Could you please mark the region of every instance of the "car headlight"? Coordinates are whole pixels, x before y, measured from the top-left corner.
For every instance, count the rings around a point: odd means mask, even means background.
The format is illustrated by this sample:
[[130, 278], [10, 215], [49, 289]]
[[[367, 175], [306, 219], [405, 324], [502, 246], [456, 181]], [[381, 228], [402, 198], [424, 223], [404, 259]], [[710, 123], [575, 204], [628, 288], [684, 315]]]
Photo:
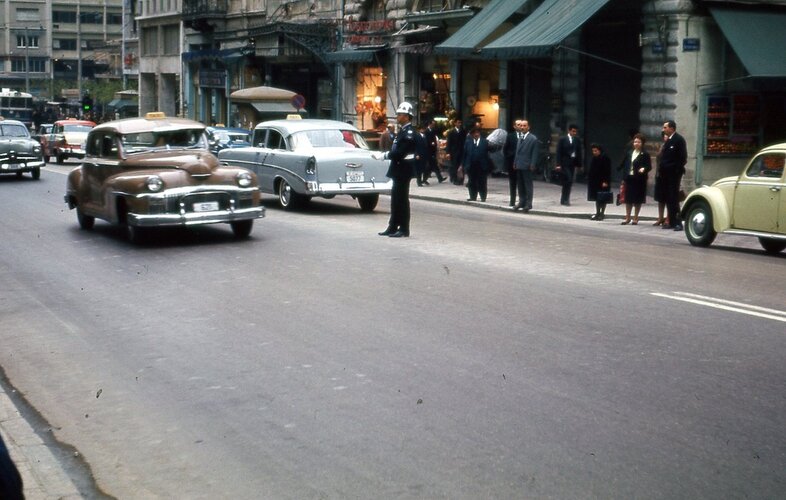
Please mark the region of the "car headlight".
[[241, 172], [237, 174], [237, 184], [241, 187], [246, 188], [251, 186], [253, 181], [252, 175], [248, 172]]
[[34, 146], [33, 149], [33, 153], [37, 155], [41, 153], [41, 147], [37, 146]]
[[315, 174], [316, 170], [316, 160], [313, 156], [308, 159], [305, 169], [306, 174]]
[[158, 192], [162, 190], [164, 186], [163, 180], [157, 175], [151, 175], [146, 180], [146, 185], [149, 191], [154, 192]]

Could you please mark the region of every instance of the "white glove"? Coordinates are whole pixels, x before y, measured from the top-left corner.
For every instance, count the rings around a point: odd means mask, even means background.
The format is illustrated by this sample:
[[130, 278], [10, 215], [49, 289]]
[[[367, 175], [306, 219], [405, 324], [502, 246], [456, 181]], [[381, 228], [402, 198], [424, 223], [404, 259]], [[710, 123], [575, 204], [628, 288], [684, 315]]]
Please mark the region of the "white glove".
[[373, 158], [377, 160], [384, 160], [385, 158], [385, 153], [383, 152], [372, 152], [372, 158]]

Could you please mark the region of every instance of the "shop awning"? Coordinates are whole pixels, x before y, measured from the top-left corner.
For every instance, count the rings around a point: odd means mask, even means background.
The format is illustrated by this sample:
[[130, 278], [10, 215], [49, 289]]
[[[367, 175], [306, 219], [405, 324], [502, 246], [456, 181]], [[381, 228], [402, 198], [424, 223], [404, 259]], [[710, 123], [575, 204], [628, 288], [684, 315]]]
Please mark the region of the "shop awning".
[[483, 56], [501, 59], [547, 57], [551, 54], [552, 49], [580, 27], [599, 10], [607, 4], [609, 0], [545, 0], [535, 11], [509, 32], [482, 48], [481, 52]]
[[378, 50], [348, 49], [325, 53], [325, 61], [329, 63], [347, 63], [372, 62], [377, 51]]
[[489, 4], [474, 16], [455, 33], [442, 43], [435, 47], [435, 53], [455, 56], [470, 55], [480, 48], [485, 40], [514, 13], [526, 4], [530, 0], [492, 0]]
[[251, 104], [258, 112], [263, 113], [296, 113], [299, 111], [294, 108], [290, 102], [252, 102]]
[[782, 55], [786, 42], [786, 13], [782, 10], [777, 11], [746, 8], [742, 7], [738, 8], [710, 7], [711, 13], [729, 43], [750, 75], [756, 77], [786, 77], [786, 59]]

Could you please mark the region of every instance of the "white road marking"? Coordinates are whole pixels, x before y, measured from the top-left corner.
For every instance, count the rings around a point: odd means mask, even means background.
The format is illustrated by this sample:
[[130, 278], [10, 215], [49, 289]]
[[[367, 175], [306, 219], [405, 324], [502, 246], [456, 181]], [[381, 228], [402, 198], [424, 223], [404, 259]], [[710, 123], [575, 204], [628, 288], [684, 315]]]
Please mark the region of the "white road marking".
[[782, 311], [753, 305], [700, 295], [683, 292], [673, 292], [672, 294], [660, 293], [650, 293], [654, 296], [706, 306], [718, 309], [739, 313], [782, 322], [786, 322], [786, 311]]

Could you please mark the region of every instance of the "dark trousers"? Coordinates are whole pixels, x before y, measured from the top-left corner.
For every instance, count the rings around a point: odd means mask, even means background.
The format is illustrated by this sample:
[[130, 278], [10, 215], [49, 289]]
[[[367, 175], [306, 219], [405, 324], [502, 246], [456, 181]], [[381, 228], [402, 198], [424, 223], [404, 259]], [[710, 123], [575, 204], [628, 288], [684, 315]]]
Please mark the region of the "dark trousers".
[[517, 182], [517, 177], [516, 170], [509, 166], [508, 170], [509, 192], [510, 193], [509, 202], [510, 206], [514, 206], [516, 202]]
[[410, 225], [410, 215], [409, 192], [411, 179], [398, 179], [394, 178], [391, 193], [391, 212], [388, 226], [388, 230], [400, 230], [408, 233]]
[[519, 194], [519, 207], [528, 209], [532, 209], [533, 191], [533, 171], [529, 167], [516, 170], [517, 180], [517, 187]]
[[456, 158], [454, 159], [452, 155], [450, 160], [449, 175], [449, 180], [453, 183], [458, 183], [458, 178], [457, 173], [460, 163], [460, 158]]
[[570, 201], [570, 195], [572, 187], [573, 181], [574, 173], [573, 169], [568, 169], [563, 166], [561, 174], [562, 186], [560, 202], [562, 204], [568, 204]]
[[679, 216], [679, 191], [682, 177], [682, 173], [676, 172], [672, 170], [660, 170], [659, 174], [664, 187], [665, 203], [670, 225], [676, 225], [681, 223]]
[[479, 194], [481, 201], [485, 201], [487, 196], [487, 173], [479, 169], [472, 169], [468, 174], [468, 180], [467, 185], [469, 192], [469, 196], [471, 200], [476, 200]]
[[425, 170], [423, 174], [423, 181], [428, 180], [432, 172], [436, 175], [437, 179], [441, 180], [444, 179], [439, 169], [436, 157], [431, 157], [427, 162]]

